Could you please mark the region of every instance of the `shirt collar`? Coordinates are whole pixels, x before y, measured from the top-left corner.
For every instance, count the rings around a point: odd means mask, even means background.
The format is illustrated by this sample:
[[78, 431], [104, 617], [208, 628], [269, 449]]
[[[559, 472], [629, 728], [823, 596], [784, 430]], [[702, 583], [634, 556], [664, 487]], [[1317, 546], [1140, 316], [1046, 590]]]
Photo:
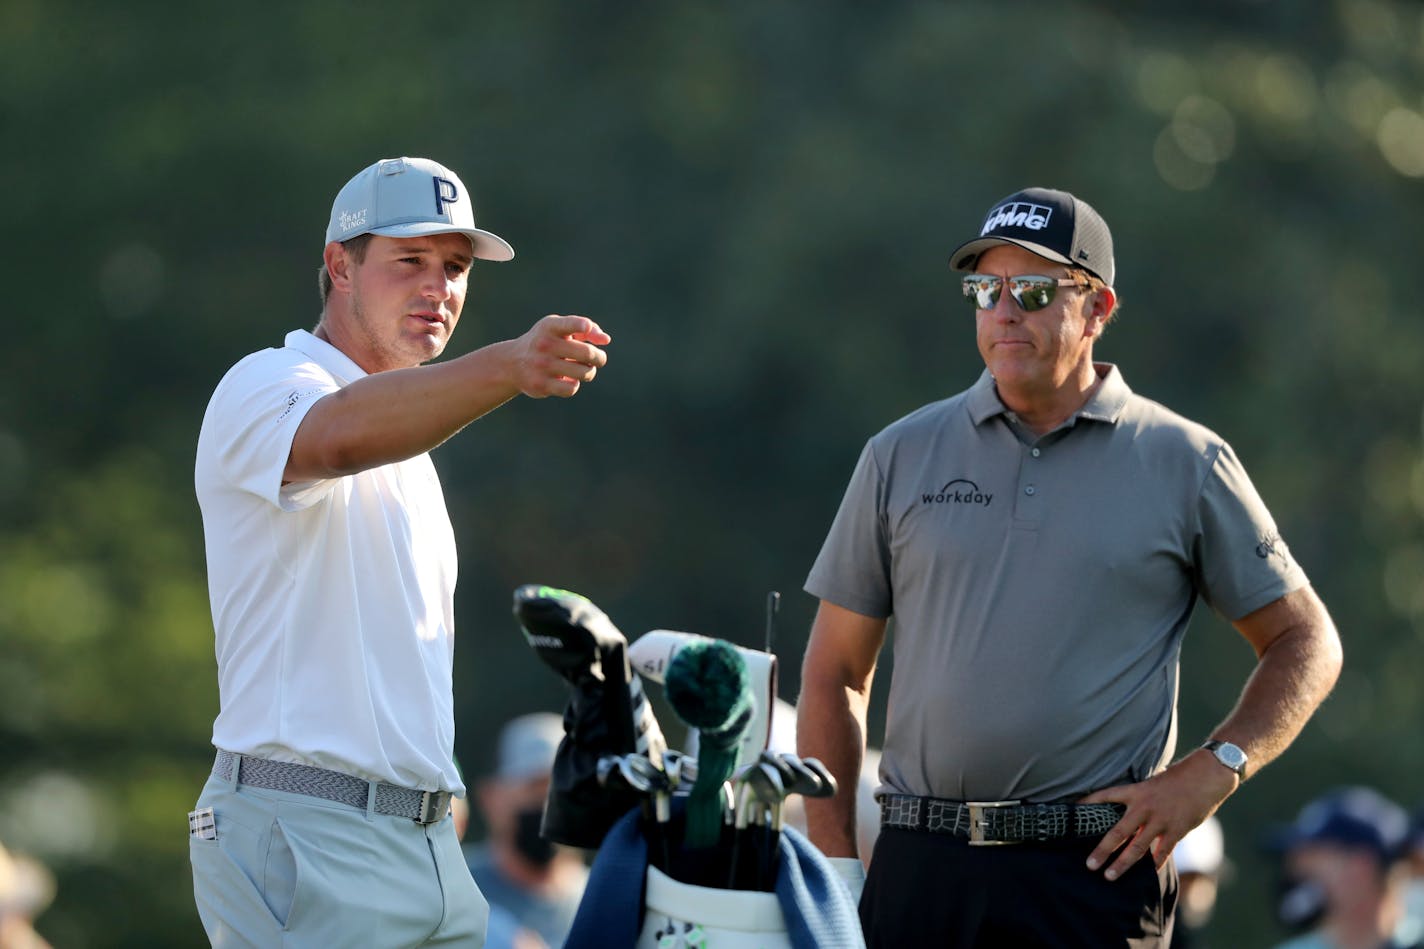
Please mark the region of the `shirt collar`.
[[992, 375], [986, 368], [967, 394], [967, 407], [973, 422], [977, 427], [989, 419], [1001, 414], [1007, 414], [1008, 411], [999, 398]]
[[1101, 384], [1077, 414], [1078, 418], [1100, 421], [1112, 424], [1117, 422], [1132, 393], [1117, 366], [1109, 363], [1095, 363], [1095, 368], [1106, 371], [1102, 378]]
[[340, 384], [346, 385], [368, 374], [336, 347], [305, 330], [293, 330], [286, 335], [284, 343], [287, 348], [293, 349], [307, 356], [332, 375]]
[[[1086, 402], [1065, 424], [1071, 424], [1080, 419], [1116, 423], [1132, 392], [1114, 363], [1094, 363], [1099, 372], [1106, 370], [1101, 383]], [[967, 407], [973, 423], [977, 426], [996, 416], [1010, 414], [1000, 399], [991, 374], [986, 368], [967, 394]]]

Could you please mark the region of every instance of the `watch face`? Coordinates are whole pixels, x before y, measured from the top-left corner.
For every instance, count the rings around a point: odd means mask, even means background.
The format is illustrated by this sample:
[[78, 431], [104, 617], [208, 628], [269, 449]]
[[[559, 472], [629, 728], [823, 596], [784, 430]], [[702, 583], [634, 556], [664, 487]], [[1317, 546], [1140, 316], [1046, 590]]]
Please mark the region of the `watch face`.
[[1226, 766], [1238, 772], [1245, 766], [1247, 758], [1244, 752], [1237, 746], [1230, 743], [1224, 742], [1217, 745], [1213, 750], [1217, 758]]

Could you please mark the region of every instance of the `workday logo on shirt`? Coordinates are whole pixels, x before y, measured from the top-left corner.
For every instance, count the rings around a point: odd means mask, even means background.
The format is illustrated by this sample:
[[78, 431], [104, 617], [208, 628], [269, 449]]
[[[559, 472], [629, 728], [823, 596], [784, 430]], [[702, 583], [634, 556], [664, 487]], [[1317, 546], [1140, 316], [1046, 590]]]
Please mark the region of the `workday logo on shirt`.
[[937, 491], [926, 492], [922, 493], [922, 504], [948, 504], [982, 506], [988, 507], [993, 498], [994, 494], [983, 492], [975, 482], [965, 479], [955, 479], [948, 482]]

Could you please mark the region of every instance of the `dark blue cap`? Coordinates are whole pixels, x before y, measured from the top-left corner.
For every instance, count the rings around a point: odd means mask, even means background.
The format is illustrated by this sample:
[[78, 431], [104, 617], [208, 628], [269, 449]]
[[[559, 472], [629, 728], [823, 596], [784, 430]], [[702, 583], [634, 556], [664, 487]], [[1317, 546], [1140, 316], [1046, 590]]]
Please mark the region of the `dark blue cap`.
[[1424, 850], [1424, 806], [1414, 812], [1411, 820], [1409, 836], [1406, 846], [1407, 848]]
[[1309, 803], [1301, 810], [1294, 824], [1283, 830], [1274, 842], [1277, 848], [1284, 851], [1308, 844], [1321, 843], [1371, 851], [1383, 863], [1388, 864], [1399, 856], [1409, 837], [1410, 819], [1405, 809], [1371, 788], [1355, 786], [1336, 789]]

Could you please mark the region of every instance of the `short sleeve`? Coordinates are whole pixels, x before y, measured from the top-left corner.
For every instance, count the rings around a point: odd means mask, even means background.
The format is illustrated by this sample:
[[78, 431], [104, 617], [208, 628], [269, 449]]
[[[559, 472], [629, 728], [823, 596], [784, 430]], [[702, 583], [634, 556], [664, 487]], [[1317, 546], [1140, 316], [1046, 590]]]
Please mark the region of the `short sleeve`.
[[878, 618], [889, 617], [893, 611], [890, 550], [885, 499], [885, 479], [876, 459], [871, 441], [862, 451], [831, 528], [805, 584], [806, 591], [814, 596], [863, 615]]
[[341, 387], [330, 373], [312, 361], [281, 359], [292, 354], [291, 350], [274, 350], [238, 364], [220, 384], [208, 408], [203, 436], [219, 479], [232, 488], [258, 496], [286, 511], [299, 510], [315, 503], [331, 491], [335, 479], [282, 485], [283, 475], [297, 429], [314, 403]]
[[1201, 596], [1215, 609], [1232, 622], [1307, 584], [1309, 579], [1295, 560], [1250, 479], [1229, 445], [1222, 444], [1200, 492], [1198, 511], [1200, 530], [1195, 558]]

